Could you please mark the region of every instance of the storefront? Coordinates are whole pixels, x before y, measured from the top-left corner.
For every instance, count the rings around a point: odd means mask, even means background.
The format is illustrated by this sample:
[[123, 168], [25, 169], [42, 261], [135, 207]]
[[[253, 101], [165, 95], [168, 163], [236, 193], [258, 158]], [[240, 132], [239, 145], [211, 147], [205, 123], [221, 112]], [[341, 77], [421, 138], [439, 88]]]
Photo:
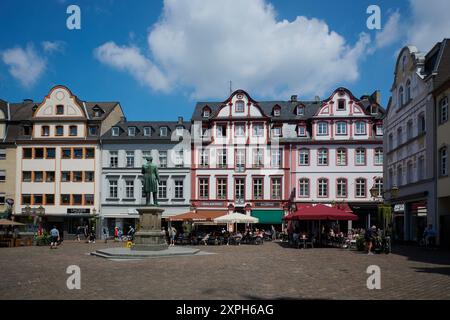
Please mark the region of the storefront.
[[272, 225], [279, 231], [281, 231], [282, 221], [283, 216], [284, 218], [284, 210], [277, 209], [269, 210], [258, 209], [254, 209], [250, 212], [252, 216], [258, 218], [259, 220], [258, 226], [261, 228], [268, 230], [270, 229]]
[[401, 241], [410, 241], [417, 242], [422, 239], [424, 230], [427, 226], [428, 206], [427, 200], [422, 200], [399, 202], [393, 204], [393, 224], [394, 240]]

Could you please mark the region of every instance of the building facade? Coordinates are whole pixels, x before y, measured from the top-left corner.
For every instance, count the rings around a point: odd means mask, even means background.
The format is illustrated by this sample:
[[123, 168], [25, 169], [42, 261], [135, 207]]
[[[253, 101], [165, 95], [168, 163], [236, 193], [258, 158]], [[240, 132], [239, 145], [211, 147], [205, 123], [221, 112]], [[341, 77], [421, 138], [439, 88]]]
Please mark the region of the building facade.
[[39, 104], [29, 101], [25, 104], [21, 104], [15, 112], [21, 114], [22, 119], [16, 132], [11, 132], [17, 146], [16, 164], [15, 203], [14, 214], [18, 220], [29, 222], [30, 216], [40, 216], [41, 224], [48, 230], [52, 225], [56, 225], [65, 235], [75, 233], [76, 227], [86, 223], [100, 212], [100, 197], [101, 157], [99, 139], [102, 133], [108, 130], [108, 123], [118, 121], [124, 115], [120, 106], [117, 102], [87, 102], [79, 100], [69, 89], [63, 86], [56, 86], [50, 90], [49, 94]]
[[164, 209], [163, 218], [188, 212], [190, 208], [190, 132], [190, 123], [185, 121], [180, 117], [178, 121], [164, 122], [120, 121], [101, 137], [102, 149], [102, 173], [101, 210], [102, 226], [107, 228], [112, 236], [114, 228], [118, 227], [122, 230], [126, 230], [137, 222], [138, 215], [136, 208], [145, 204], [145, 194], [143, 194], [143, 179], [141, 169], [146, 157], [152, 157], [159, 170], [158, 204]]

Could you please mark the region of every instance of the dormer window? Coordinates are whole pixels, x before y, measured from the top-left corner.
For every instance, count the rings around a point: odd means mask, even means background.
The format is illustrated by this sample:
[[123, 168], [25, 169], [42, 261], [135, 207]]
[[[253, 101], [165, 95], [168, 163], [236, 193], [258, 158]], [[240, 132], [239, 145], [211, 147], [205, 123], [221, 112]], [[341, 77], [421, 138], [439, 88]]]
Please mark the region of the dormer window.
[[98, 126], [89, 126], [89, 135], [92, 136], [96, 136], [98, 131]]
[[279, 106], [277, 106], [273, 108], [273, 116], [275, 117], [279, 117], [281, 113], [281, 110]]
[[377, 105], [371, 105], [371, 114], [374, 115], [378, 114], [378, 109]]
[[112, 130], [112, 136], [119, 136], [120, 129], [118, 128], [120, 127], [113, 127]]
[[183, 136], [183, 130], [184, 128], [180, 126], [176, 127], [176, 135], [179, 136]]
[[306, 135], [306, 130], [305, 126], [299, 126], [298, 129], [298, 136], [303, 137], [307, 136]]
[[280, 127], [276, 127], [272, 128], [272, 136], [277, 137], [281, 137], [282, 135], [282, 128]]
[[151, 136], [151, 127], [144, 127], [144, 136]]
[[63, 115], [64, 113], [64, 106], [62, 105], [57, 105], [56, 108], [56, 114], [59, 115]]
[[70, 126], [69, 129], [69, 135], [72, 136], [76, 136], [77, 134], [77, 126], [73, 125], [74, 126]]
[[239, 100], [235, 102], [235, 112], [241, 113], [244, 112], [244, 101], [240, 100]]
[[210, 116], [210, 109], [207, 107], [206, 106], [203, 110], [202, 116], [205, 118], [209, 118]]
[[346, 109], [346, 103], [345, 99], [339, 99], [338, 102], [337, 110], [340, 111], [345, 111]]
[[378, 136], [382, 136], [383, 134], [383, 129], [382, 125], [376, 125], [376, 135]]
[[296, 115], [299, 116], [303, 116], [304, 114], [304, 107], [302, 106], [297, 106], [296, 109]]
[[129, 127], [128, 130], [128, 136], [135, 136], [136, 134], [136, 128], [134, 127]]
[[160, 136], [167, 136], [167, 131], [168, 133], [167, 127], [160, 127]]
[[94, 115], [92, 116], [97, 117], [101, 117], [103, 113], [103, 110], [97, 105], [95, 105], [93, 109]]

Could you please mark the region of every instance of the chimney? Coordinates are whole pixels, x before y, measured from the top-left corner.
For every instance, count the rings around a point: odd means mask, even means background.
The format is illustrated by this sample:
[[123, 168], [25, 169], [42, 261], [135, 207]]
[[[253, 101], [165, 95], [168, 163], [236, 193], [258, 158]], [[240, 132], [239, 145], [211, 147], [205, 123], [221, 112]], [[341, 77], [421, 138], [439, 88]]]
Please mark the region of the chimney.
[[178, 119], [178, 124], [183, 124], [183, 117], [179, 116]]
[[291, 98], [291, 102], [297, 102], [297, 95], [292, 95]]
[[320, 96], [317, 96], [316, 94], [315, 98], [315, 102], [320, 102]]
[[377, 90], [372, 93], [371, 98], [378, 104], [380, 104], [381, 97], [381, 93], [380, 90]]

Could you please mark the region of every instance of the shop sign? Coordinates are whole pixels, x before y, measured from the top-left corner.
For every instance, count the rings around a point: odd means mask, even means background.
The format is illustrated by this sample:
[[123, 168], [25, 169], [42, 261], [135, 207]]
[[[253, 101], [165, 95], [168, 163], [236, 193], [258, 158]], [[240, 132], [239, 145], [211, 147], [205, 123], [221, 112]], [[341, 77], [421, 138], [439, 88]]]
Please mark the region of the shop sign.
[[277, 203], [271, 202], [255, 202], [255, 206], [258, 207], [277, 207], [278, 205]]
[[223, 207], [224, 205], [224, 203], [222, 202], [200, 202], [200, 206], [206, 206], [204, 207], [210, 206], [219, 207]]
[[86, 208], [68, 208], [67, 210], [67, 214], [71, 215], [75, 215], [90, 214], [90, 209]]
[[394, 207], [394, 212], [404, 212], [405, 210], [405, 204], [403, 203], [399, 204], [395, 204]]

